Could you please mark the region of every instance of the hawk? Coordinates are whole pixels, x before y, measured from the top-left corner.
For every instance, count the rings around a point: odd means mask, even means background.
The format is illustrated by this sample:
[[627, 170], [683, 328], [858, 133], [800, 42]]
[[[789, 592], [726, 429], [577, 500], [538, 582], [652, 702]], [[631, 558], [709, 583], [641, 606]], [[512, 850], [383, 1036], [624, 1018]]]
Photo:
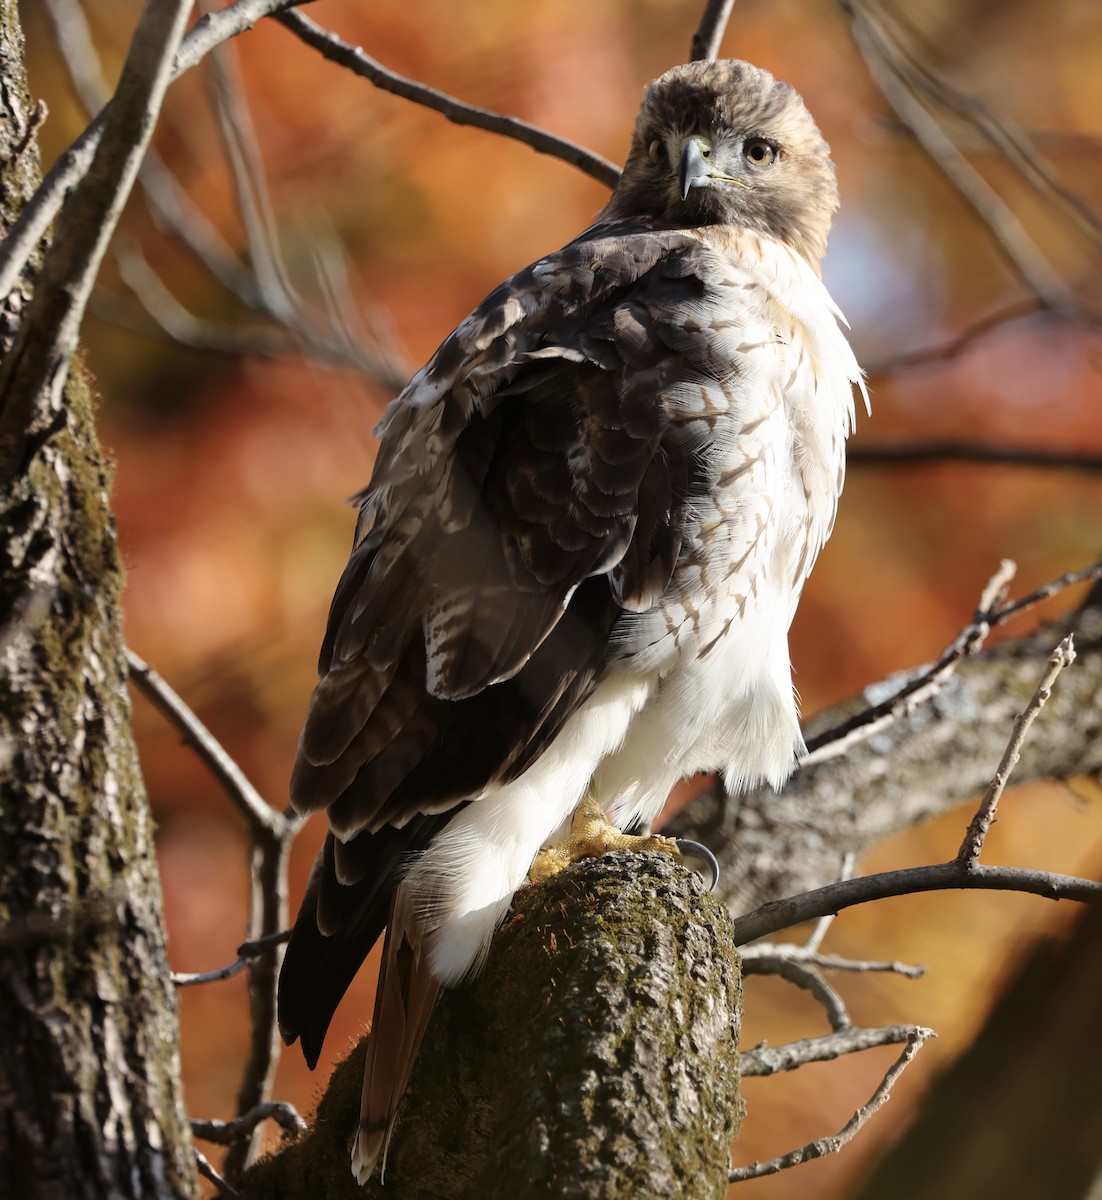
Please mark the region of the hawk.
[[844, 441], [854, 422], [853, 385], [865, 385], [819, 271], [838, 191], [828, 148], [796, 91], [743, 61], [677, 66], [646, 88], [623, 175], [594, 223], [566, 246], [522, 270], [491, 293], [451, 334], [383, 415], [377, 463], [360, 505], [353, 552], [335, 593], [291, 784], [292, 803], [303, 815], [326, 809], [329, 827], [287, 949], [279, 986], [280, 1031], [314, 1066], [334, 1010], [372, 945], [387, 931], [352, 1169], [362, 1183], [379, 1162], [438, 988], [475, 972], [535, 856], [569, 828], [573, 815], [610, 812], [623, 828], [653, 819], [676, 780], [696, 771], [721, 770], [730, 789], [786, 781], [802, 748], [787, 639], [802, 586], [833, 524], [844, 473]]

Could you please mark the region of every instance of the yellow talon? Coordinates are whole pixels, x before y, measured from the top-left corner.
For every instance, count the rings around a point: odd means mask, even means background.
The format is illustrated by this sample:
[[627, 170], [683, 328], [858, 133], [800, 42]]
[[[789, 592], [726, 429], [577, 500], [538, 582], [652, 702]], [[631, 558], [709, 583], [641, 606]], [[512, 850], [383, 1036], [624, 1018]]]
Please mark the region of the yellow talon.
[[665, 852], [681, 862], [682, 856], [675, 839], [656, 835], [642, 836], [627, 835], [611, 824], [596, 800], [587, 794], [576, 810], [572, 819], [570, 833], [565, 841], [541, 850], [536, 856], [528, 873], [528, 879], [531, 884], [539, 884], [581, 859], [594, 857], [620, 850]]

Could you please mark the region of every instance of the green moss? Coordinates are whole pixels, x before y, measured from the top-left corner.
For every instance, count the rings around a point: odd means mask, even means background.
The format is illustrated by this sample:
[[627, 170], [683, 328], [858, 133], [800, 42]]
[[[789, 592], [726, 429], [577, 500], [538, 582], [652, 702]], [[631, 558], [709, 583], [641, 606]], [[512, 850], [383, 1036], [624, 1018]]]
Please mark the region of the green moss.
[[523, 890], [494, 942], [485, 970], [475, 981], [442, 994], [396, 1123], [384, 1189], [351, 1187], [347, 1148], [358, 1115], [362, 1046], [337, 1069], [309, 1136], [254, 1170], [246, 1182], [250, 1200], [386, 1196], [391, 1200], [521, 1200], [525, 1197], [633, 1197], [686, 1193], [701, 1199], [725, 1195], [729, 1145], [741, 1115], [736, 1061], [741, 998], [739, 964], [728, 916], [690, 874], [662, 855], [627, 854], [581, 863], [540, 887]]

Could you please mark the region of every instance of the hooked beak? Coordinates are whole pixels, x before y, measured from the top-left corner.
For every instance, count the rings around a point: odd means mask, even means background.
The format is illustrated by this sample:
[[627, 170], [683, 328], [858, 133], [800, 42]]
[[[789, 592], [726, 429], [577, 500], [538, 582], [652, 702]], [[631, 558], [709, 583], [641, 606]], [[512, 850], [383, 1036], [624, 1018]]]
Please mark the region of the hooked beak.
[[715, 163], [710, 142], [701, 134], [687, 139], [683, 146], [677, 172], [679, 188], [682, 200], [686, 199], [691, 188], [714, 187], [719, 182], [744, 190], [750, 190], [752, 184], [719, 170]]
[[694, 137], [687, 140], [684, 144], [678, 166], [678, 181], [682, 200], [686, 199], [690, 190], [694, 187], [707, 186], [711, 176], [711, 172], [704, 157], [699, 139]]

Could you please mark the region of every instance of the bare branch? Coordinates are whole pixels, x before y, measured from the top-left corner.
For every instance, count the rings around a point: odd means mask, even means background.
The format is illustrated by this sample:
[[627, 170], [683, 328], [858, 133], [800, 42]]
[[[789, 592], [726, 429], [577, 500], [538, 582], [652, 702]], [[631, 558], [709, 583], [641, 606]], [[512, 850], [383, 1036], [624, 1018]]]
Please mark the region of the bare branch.
[[304, 42], [320, 52], [326, 58], [365, 78], [380, 89], [440, 113], [455, 124], [471, 126], [520, 141], [537, 152], [557, 158], [574, 166], [610, 188], [617, 182], [621, 170], [608, 160], [578, 145], [518, 119], [464, 103], [446, 94], [392, 72], [370, 57], [360, 48], [344, 41], [299, 13], [287, 12], [275, 18]]
[[[710, 789], [678, 813], [662, 830], [666, 834], [702, 842], [715, 848], [722, 868], [717, 890], [735, 913], [747, 913], [767, 902], [801, 894], [834, 882], [843, 852], [861, 852], [886, 837], [983, 795], [1013, 722], [1027, 702], [1055, 642], [1074, 631], [1078, 656], [1075, 671], [1065, 673], [1049, 701], [1046, 722], [1050, 735], [1027, 739], [1014, 777], [1017, 782], [1064, 779], [1102, 770], [1102, 745], [1097, 718], [1098, 689], [1102, 684], [1102, 598], [1095, 589], [1058, 621], [962, 660], [928, 702], [884, 725], [873, 739], [852, 735], [853, 744], [844, 756], [800, 767], [780, 794], [766, 784], [730, 799], [720, 787]], [[805, 734], [852, 729], [872, 702], [899, 695], [898, 679], [889, 679], [813, 719]], [[992, 610], [991, 621], [999, 624], [1061, 588], [1102, 576], [1102, 563], [1068, 574], [1018, 600], [1002, 602]], [[827, 903], [800, 916], [813, 920], [835, 908]]]
[[0, 478], [8, 478], [18, 467], [29, 449], [63, 419], [61, 395], [89, 296], [104, 253], [136, 175], [169, 82], [172, 62], [191, 6], [191, 0], [148, 0], [140, 17], [88, 172], [62, 216], [14, 345], [0, 377], [3, 408], [0, 418]]
[[812, 995], [824, 1009], [832, 1029], [836, 1032], [852, 1026], [844, 1001], [838, 992], [826, 982], [815, 968], [787, 956], [767, 953], [761, 953], [750, 956], [743, 956], [743, 976], [772, 974], [784, 979]]
[[287, 823], [283, 815], [271, 808], [214, 736], [165, 680], [133, 651], [127, 650], [127, 659], [131, 679], [147, 698], [181, 733], [186, 743], [193, 747], [245, 818], [254, 836], [260, 832], [281, 836]]
[[[179, 729], [214, 774], [247, 821], [254, 844], [251, 867], [251, 942], [239, 948], [239, 960], [248, 958], [251, 1025], [250, 1047], [238, 1092], [238, 1113], [245, 1114], [269, 1100], [281, 1046], [276, 1027], [276, 997], [281, 945], [287, 938], [286, 929], [288, 922], [287, 859], [299, 822], [295, 815], [286, 816], [269, 807], [218, 742], [167, 683], [132, 651], [127, 651], [131, 677], [158, 709]], [[233, 1183], [238, 1182], [251, 1153], [253, 1139], [247, 1138], [234, 1142], [223, 1166], [226, 1177]], [[236, 963], [219, 971], [181, 980], [185, 984], [227, 977], [240, 970]]]
[[[898, 962], [856, 960], [836, 956], [824, 955], [808, 948], [807, 944], [777, 943], [770, 942], [745, 946], [740, 952], [744, 964], [762, 959], [768, 962], [778, 959], [803, 963], [819, 969], [855, 973], [893, 973], [915, 980], [926, 973], [926, 967]], [[835, 914], [830, 914], [830, 920], [834, 919]]]
[[241, 1200], [241, 1193], [234, 1188], [218, 1173], [210, 1162], [198, 1149], [194, 1149], [194, 1153], [197, 1169], [202, 1176], [213, 1184], [218, 1194], [231, 1200]]
[[[250, 965], [249, 988], [251, 1031], [249, 1050], [237, 1096], [237, 1112], [242, 1115], [269, 1101], [282, 1047], [276, 1022], [278, 977], [282, 957], [281, 948], [289, 921], [287, 867], [291, 844], [298, 827], [297, 820], [282, 818], [284, 826], [282, 834], [258, 833], [255, 838], [251, 867], [251, 907], [250, 930], [255, 941], [263, 944], [261, 952]], [[222, 1166], [227, 1178], [237, 1184], [256, 1150], [255, 1136], [236, 1141], [231, 1147]]]
[[1049, 206], [1060, 209], [1076, 230], [1098, 248], [1102, 247], [1102, 220], [1076, 195], [1063, 185], [1035, 141], [1013, 122], [997, 113], [976, 96], [961, 91], [913, 47], [920, 38], [913, 25], [904, 17], [881, 7], [878, 17], [895, 42], [901, 56], [909, 68], [908, 75], [916, 91], [925, 95], [932, 104], [942, 107], [964, 121], [983, 143], [1000, 153], [1019, 175]]
[[231, 963], [224, 967], [205, 972], [191, 973], [173, 972], [171, 977], [174, 985], [178, 987], [194, 986], [227, 979], [235, 975], [251, 963], [270, 947], [286, 943], [292, 934], [289, 928], [272, 934], [248, 941], [238, 947], [238, 957]]
[[216, 119], [232, 178], [238, 209], [247, 238], [249, 254], [262, 307], [279, 321], [289, 324], [294, 322], [301, 307], [288, 278], [279, 243], [276, 221], [258, 143], [237, 70], [233, 47], [224, 45], [211, 56], [210, 70]]
[[[132, 651], [127, 651], [131, 678], [156, 707], [177, 727], [211, 770], [247, 821], [253, 841], [251, 872], [251, 941], [239, 948], [239, 961], [248, 959], [251, 1026], [250, 1045], [238, 1093], [238, 1112], [243, 1115], [268, 1102], [281, 1047], [276, 1027], [276, 992], [282, 943], [288, 939], [287, 859], [299, 822], [295, 815], [283, 815], [268, 806], [220, 744], [165, 681]], [[234, 1142], [222, 1168], [232, 1184], [238, 1182], [252, 1151], [251, 1137]], [[179, 979], [183, 986], [228, 977], [242, 968], [235, 963], [217, 971]]]
[[881, 10], [858, 0], [839, 0], [839, 5], [850, 21], [852, 33], [871, 75], [904, 125], [987, 227], [1009, 263], [1047, 307], [1078, 312], [1082, 305], [1037, 247], [1007, 203], [973, 167], [941, 125], [918, 98], [912, 76], [891, 34], [885, 29]]
[[1013, 891], [1036, 895], [1055, 900], [1067, 899], [1094, 903], [1102, 898], [1102, 884], [1091, 880], [1032, 869], [978, 865], [970, 868], [956, 860], [944, 863], [880, 873], [834, 883], [785, 899], [770, 902], [736, 919], [737, 944], [743, 944], [842, 909], [888, 897], [931, 891], [962, 889]]
[[[1006, 588], [1016, 572], [1015, 563], [1003, 559], [999, 567], [985, 586], [972, 620], [945, 650], [934, 665], [916, 674], [884, 701], [870, 706], [845, 722], [807, 740], [808, 752], [801, 761], [802, 768], [837, 756], [914, 710], [916, 706], [934, 695], [962, 659], [975, 653], [981, 648], [995, 622], [995, 606], [1004, 597]], [[1102, 573], [1102, 562], [1095, 565]]]
[[[87, 173], [99, 146], [109, 116], [110, 104], [90, 124], [50, 169], [0, 245], [0, 296], [8, 294], [69, 193]], [[170, 82], [192, 68], [217, 46], [248, 29], [260, 19], [309, 0], [238, 0], [225, 9], [202, 17], [180, 42], [171, 73]]]
[[956, 359], [976, 342], [1006, 325], [1042, 314], [1050, 318], [1055, 314], [1035, 297], [1004, 306], [980, 318], [946, 341], [912, 351], [903, 353], [864, 366], [869, 379], [890, 375], [900, 371], [935, 365], [941, 365]]
[[1084, 583], [1095, 583], [1102, 578], [1102, 560], [1076, 571], [1067, 572], [1016, 601], [1005, 604], [992, 614], [991, 621], [992, 627], [996, 627], [1025, 612], [1046, 600], [1071, 587]]
[[[255, 309], [260, 306], [256, 281], [153, 148], [149, 147], [139, 173], [139, 183], [154, 220], [164, 230], [179, 240], [218, 281], [248, 307]], [[51, 19], [61, 56], [76, 91], [89, 116], [94, 116], [110, 96], [84, 11], [79, 0], [46, 0], [47, 11]]]
[[762, 1077], [790, 1071], [815, 1062], [832, 1061], [844, 1056], [885, 1045], [902, 1043], [917, 1035], [925, 1039], [938, 1036], [933, 1030], [920, 1026], [904, 1025], [869, 1028], [852, 1026], [823, 1037], [799, 1040], [773, 1047], [763, 1045], [740, 1053], [738, 1061], [741, 1077]]
[[708, 0], [704, 13], [692, 39], [689, 58], [691, 62], [716, 59], [734, 6], [734, 0]]
[[[835, 919], [835, 914], [827, 914], [818, 920], [801, 948], [805, 955], [813, 955], [817, 953], [830, 927]], [[856, 861], [856, 856], [852, 851], [848, 851], [843, 855], [839, 873], [837, 878], [843, 880], [852, 877]]]
[[283, 1131], [293, 1137], [297, 1137], [308, 1129], [307, 1123], [292, 1105], [286, 1102], [270, 1101], [255, 1106], [232, 1121], [191, 1119], [191, 1126], [194, 1136], [211, 1143], [228, 1146], [247, 1137], [264, 1121], [270, 1119], [275, 1121]]
[[833, 1137], [822, 1138], [769, 1162], [732, 1169], [729, 1175], [729, 1182], [736, 1183], [769, 1175], [839, 1151], [849, 1142], [890, 1097], [890, 1090], [930, 1035], [930, 1031], [916, 1027], [908, 1036], [906, 1047], [888, 1071], [866, 1105], [856, 1111], [850, 1121]]
[[957, 861], [969, 869], [977, 864], [984, 841], [995, 818], [998, 804], [1013, 769], [1019, 760], [1021, 746], [1035, 718], [1048, 699], [1056, 679], [1064, 668], [1071, 665], [1075, 660], [1074, 637], [1070, 633], [1057, 646], [1050, 657], [1045, 671], [1028, 705], [1015, 722], [1011, 736], [991, 783], [971, 823], [957, 855]]
[[910, 442], [889, 446], [864, 444], [847, 452], [847, 466], [852, 467], [917, 466], [940, 462], [959, 462], [980, 465], [1011, 466], [1048, 470], [1079, 470], [1093, 473], [1102, 471], [1102, 454], [1038, 448], [1013, 447], [988, 443], [955, 441]]

